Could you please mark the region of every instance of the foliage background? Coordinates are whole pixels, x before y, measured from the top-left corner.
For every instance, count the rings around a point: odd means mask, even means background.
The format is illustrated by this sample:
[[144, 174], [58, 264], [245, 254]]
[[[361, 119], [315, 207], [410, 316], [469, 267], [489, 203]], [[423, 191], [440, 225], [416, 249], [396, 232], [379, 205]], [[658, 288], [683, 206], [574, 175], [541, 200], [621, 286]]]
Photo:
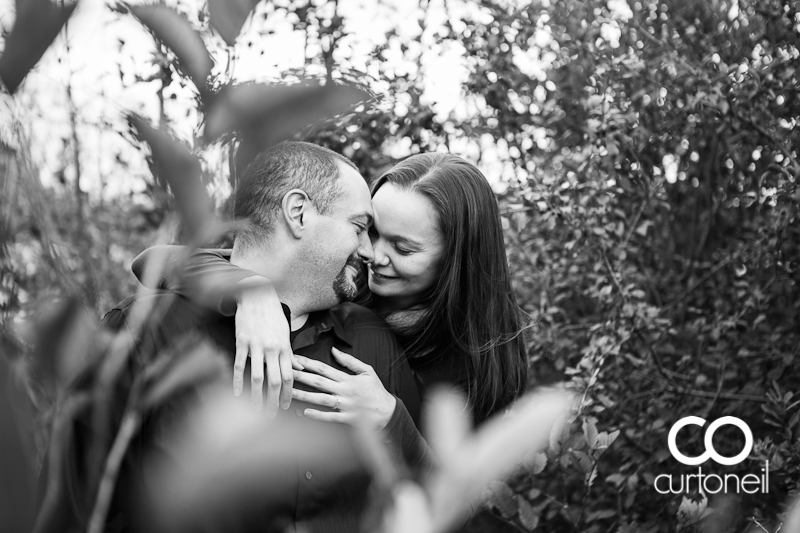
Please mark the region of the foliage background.
[[[775, 531], [782, 521], [783, 505], [797, 493], [800, 462], [797, 355], [800, 344], [798, 266], [800, 259], [797, 118], [800, 114], [797, 73], [800, 3], [790, 0], [638, 0], [544, 0], [533, 2], [484, 1], [419, 5], [409, 31], [392, 33], [366, 55], [369, 74], [350, 68], [355, 47], [338, 48], [359, 29], [346, 26], [335, 2], [274, 2], [255, 14], [247, 47], [258, 46], [260, 21], [282, 16], [306, 36], [304, 75], [360, 81], [386, 97], [375, 107], [301, 131], [297, 137], [323, 144], [352, 158], [366, 178], [373, 178], [399, 157], [421, 151], [453, 151], [477, 162], [495, 184], [502, 210], [517, 300], [540, 324], [530, 348], [531, 385], [568, 379], [583, 397], [579, 421], [512, 479], [493, 484], [487, 498], [498, 511], [527, 531]], [[135, 142], [116, 116], [93, 122], [83, 116], [69, 85], [64, 90], [71, 124], [60, 155], [63, 168], [52, 183], [42, 184], [26, 112], [9, 113], [0, 145], [3, 238], [0, 309], [3, 330], [18, 341], [31, 317], [48, 308], [53, 298], [78, 293], [99, 314], [135, 289], [127, 267], [134, 255], [150, 244], [179, 239], [169, 196], [148, 173], [144, 157], [119, 156], [112, 173], [126, 173], [141, 182], [133, 193], [111, 195], [89, 190], [82, 169], [87, 128], [108, 128]], [[750, 459], [728, 470], [709, 464], [709, 471], [751, 473], [770, 461], [769, 495], [661, 495], [652, 488], [656, 475], [690, 473], [669, 455], [665, 436], [674, 422], [688, 414], [710, 419], [732, 414], [748, 422], [757, 440]], [[225, 219], [228, 172], [226, 145], [202, 151], [198, 138], [202, 111], [166, 48], [157, 45], [147, 75], [119, 72], [129, 85], [143, 85], [156, 103], [152, 121], [175, 132], [202, 157], [205, 178]], [[424, 51], [434, 45], [458, 51], [467, 73], [458, 104], [443, 114], [424, 95]], [[236, 55], [209, 28], [202, 7], [177, 5], [200, 30], [217, 58], [232, 54], [220, 78], [235, 78]], [[740, 436], [722, 430], [715, 441], [720, 452], [732, 456], [741, 448]], [[43, 417], [49, 408], [33, 381], [29, 390]], [[700, 434], [680, 444], [688, 452], [700, 453]], [[187, 128], [175, 115], [191, 109], [197, 126]], [[407, 67], [388, 61], [400, 51]], [[301, 72], [283, 72], [284, 82]]]

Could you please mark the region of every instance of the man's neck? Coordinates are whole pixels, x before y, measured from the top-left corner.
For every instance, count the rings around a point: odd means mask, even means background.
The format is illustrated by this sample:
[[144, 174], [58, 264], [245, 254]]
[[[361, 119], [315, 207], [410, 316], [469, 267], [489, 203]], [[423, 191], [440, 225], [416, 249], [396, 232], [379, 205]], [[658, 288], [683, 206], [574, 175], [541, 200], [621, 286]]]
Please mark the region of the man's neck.
[[290, 258], [283, 257], [278, 261], [274, 254], [266, 253], [256, 253], [249, 251], [245, 253], [233, 253], [230, 259], [231, 264], [251, 271], [271, 282], [281, 302], [290, 308], [290, 327], [293, 332], [299, 329], [307, 322], [309, 314], [302, 303], [302, 297], [285, 284], [286, 274], [284, 265], [291, 264]]

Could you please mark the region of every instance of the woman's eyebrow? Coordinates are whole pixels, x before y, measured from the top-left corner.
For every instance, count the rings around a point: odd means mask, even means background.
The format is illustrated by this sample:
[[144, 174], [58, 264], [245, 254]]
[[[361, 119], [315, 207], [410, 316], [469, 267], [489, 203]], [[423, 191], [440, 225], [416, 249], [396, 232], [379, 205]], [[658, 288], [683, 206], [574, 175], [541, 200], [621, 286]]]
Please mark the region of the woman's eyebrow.
[[420, 247], [421, 245], [420, 243], [414, 240], [404, 236], [384, 235], [389, 239], [394, 241], [397, 243], [407, 244], [416, 247]]

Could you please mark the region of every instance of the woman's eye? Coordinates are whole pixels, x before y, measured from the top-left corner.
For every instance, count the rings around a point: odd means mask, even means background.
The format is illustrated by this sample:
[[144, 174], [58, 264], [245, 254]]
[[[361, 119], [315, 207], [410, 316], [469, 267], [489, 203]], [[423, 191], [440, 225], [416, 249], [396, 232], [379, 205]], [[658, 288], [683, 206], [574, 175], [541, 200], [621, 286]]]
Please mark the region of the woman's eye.
[[394, 247], [397, 252], [402, 255], [409, 255], [414, 252], [413, 251], [394, 244]]

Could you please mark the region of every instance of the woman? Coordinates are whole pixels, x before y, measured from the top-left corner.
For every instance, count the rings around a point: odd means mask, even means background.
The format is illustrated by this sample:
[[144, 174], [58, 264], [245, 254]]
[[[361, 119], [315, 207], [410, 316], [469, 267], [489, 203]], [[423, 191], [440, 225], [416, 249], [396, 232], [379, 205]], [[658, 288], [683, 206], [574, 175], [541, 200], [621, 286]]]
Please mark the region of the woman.
[[[527, 363], [522, 332], [525, 328], [524, 314], [513, 301], [498, 208], [493, 192], [480, 170], [465, 160], [450, 154], [417, 154], [406, 159], [377, 179], [371, 188], [375, 223], [370, 231], [375, 258], [366, 268], [357, 301], [371, 308], [386, 320], [402, 345], [423, 393], [437, 383], [447, 383], [464, 391], [473, 410], [476, 423], [503, 409], [524, 392], [527, 379]], [[292, 390], [292, 397], [323, 406], [337, 408], [341, 414], [311, 411], [306, 414], [324, 420], [346, 420], [347, 410], [355, 414], [369, 396], [353, 387], [338, 387], [334, 384], [351, 378], [323, 363], [301, 359], [304, 370], [295, 371], [295, 379], [308, 384], [312, 372], [325, 376], [321, 394]], [[266, 303], [241, 300], [237, 315], [237, 340], [246, 339], [250, 345], [266, 346], [273, 332], [263, 332], [264, 322], [253, 317], [282, 314], [277, 294]], [[193, 257], [189, 275], [200, 279], [214, 272], [239, 270], [216, 253], [201, 251]], [[335, 352], [336, 359], [344, 366], [359, 373], [364, 365], [346, 354]], [[133, 270], [142, 270], [142, 264], [165, 252], [151, 249], [138, 258]], [[180, 281], [168, 273], [160, 285], [180, 291]], [[383, 414], [383, 425], [389, 422]]]

